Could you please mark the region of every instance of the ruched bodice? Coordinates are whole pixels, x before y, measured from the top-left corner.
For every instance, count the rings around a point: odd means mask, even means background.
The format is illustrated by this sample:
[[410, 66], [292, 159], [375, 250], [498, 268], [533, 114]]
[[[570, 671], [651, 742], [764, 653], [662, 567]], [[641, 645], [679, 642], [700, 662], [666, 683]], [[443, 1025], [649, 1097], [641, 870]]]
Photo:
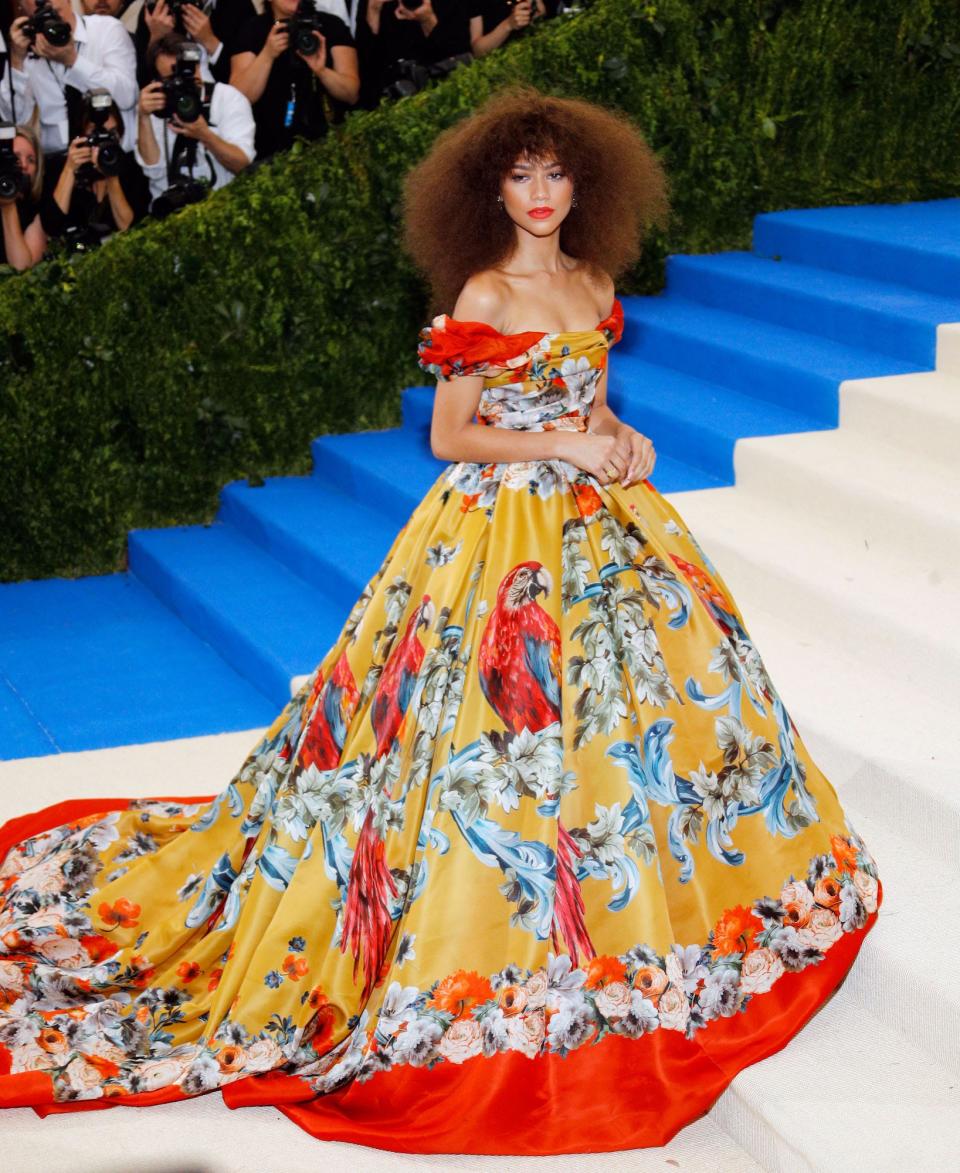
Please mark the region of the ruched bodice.
[[443, 382], [455, 377], [482, 375], [483, 387], [477, 410], [478, 423], [520, 430], [548, 430], [552, 428], [586, 429], [599, 381], [605, 368], [610, 346], [622, 337], [623, 315], [621, 303], [615, 298], [611, 313], [591, 330], [503, 334], [486, 323], [456, 320], [443, 313], [421, 330], [418, 357], [421, 367]]

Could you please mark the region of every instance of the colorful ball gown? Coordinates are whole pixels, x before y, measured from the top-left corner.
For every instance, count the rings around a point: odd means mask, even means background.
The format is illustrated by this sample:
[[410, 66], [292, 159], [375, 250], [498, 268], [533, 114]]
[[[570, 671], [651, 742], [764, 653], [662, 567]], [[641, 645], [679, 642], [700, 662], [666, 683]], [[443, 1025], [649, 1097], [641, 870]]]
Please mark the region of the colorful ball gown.
[[[319, 666], [216, 797], [70, 800], [0, 827], [0, 1104], [51, 1112], [161, 1103], [219, 1090], [228, 1105], [273, 1104], [312, 1135], [405, 1151], [540, 1154], [660, 1145], [708, 1108], [740, 1069], [781, 1048], [838, 986], [875, 920], [882, 893], [874, 861], [805, 748], [723, 580], [679, 515], [648, 480], [624, 489], [558, 461], [447, 465], [403, 527]], [[598, 380], [624, 327], [620, 302], [594, 330], [504, 335], [485, 324], [439, 316], [420, 332], [419, 364], [439, 377], [482, 374], [481, 423], [522, 429], [585, 428]]]

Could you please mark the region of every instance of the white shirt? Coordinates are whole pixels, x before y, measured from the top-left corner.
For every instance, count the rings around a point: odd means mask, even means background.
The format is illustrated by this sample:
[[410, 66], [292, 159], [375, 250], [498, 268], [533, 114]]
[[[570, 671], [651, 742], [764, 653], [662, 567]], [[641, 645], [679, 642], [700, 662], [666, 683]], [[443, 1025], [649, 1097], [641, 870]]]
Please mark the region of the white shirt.
[[41, 148], [45, 153], [65, 150], [69, 144], [69, 132], [64, 87], [69, 84], [81, 92], [98, 87], [108, 89], [123, 116], [125, 131], [123, 141], [124, 149], [132, 150], [136, 139], [136, 110], [139, 94], [136, 79], [136, 57], [132, 39], [121, 23], [112, 16], [77, 16], [73, 39], [77, 45], [77, 58], [74, 66], [68, 67], [58, 62], [31, 56], [25, 58], [22, 70], [12, 69], [17, 121], [21, 124], [29, 120], [35, 106], [39, 106]]
[[[219, 138], [240, 148], [251, 163], [255, 157], [255, 124], [251, 105], [245, 95], [227, 83], [217, 83], [214, 88], [210, 106], [209, 125]], [[151, 113], [151, 125], [154, 137], [159, 149], [158, 163], [146, 164], [137, 145], [135, 157], [150, 184], [151, 199], [155, 199], [168, 188], [167, 159], [172, 159], [179, 136], [157, 115]], [[193, 175], [197, 179], [210, 179], [215, 189], [223, 187], [233, 179], [234, 173], [225, 168], [202, 143], [198, 143]]]

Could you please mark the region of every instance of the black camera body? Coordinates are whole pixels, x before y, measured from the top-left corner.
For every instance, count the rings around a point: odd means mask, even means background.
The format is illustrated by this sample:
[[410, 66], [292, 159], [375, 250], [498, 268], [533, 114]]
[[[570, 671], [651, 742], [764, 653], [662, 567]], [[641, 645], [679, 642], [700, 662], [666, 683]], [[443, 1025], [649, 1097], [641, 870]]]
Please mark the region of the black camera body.
[[151, 214], [156, 218], [163, 218], [191, 204], [200, 202], [206, 198], [210, 189], [209, 184], [186, 176], [181, 176], [154, 200], [151, 209]]
[[0, 123], [0, 200], [9, 201], [27, 193], [30, 187], [30, 180], [24, 171], [14, 149], [14, 140], [16, 136], [16, 126], [10, 123]]
[[201, 89], [196, 77], [196, 67], [201, 59], [201, 51], [199, 46], [195, 44], [181, 45], [177, 58], [177, 62], [170, 77], [162, 80], [162, 87], [166, 100], [165, 106], [159, 113], [163, 119], [168, 120], [175, 118], [182, 123], [195, 122], [201, 115], [203, 106]]
[[311, 0], [299, 0], [298, 9], [292, 17], [286, 18], [285, 23], [289, 36], [289, 47], [291, 52], [311, 56], [318, 50], [320, 42], [318, 34], [323, 32], [323, 21]]
[[56, 47], [63, 47], [70, 43], [72, 36], [71, 26], [60, 18], [48, 0], [39, 0], [32, 16], [27, 19], [21, 27], [21, 31], [33, 45], [38, 34], [42, 34], [49, 43]]
[[114, 100], [106, 89], [92, 90], [89, 96], [89, 116], [94, 125], [93, 131], [85, 137], [85, 144], [92, 148], [98, 148], [97, 165], [90, 163], [84, 164], [76, 171], [76, 182], [82, 186], [90, 186], [99, 178], [113, 176], [119, 173], [122, 161], [122, 146], [115, 130], [105, 130], [104, 125], [110, 115]]

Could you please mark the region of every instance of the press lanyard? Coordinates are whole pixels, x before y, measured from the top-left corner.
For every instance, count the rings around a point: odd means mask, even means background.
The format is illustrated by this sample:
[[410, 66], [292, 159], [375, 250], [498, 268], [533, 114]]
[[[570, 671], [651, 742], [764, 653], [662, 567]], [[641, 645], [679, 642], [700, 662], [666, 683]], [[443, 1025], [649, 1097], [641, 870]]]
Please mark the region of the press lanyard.
[[296, 88], [295, 83], [291, 80], [290, 92], [290, 96], [286, 105], [284, 121], [284, 129], [290, 128], [293, 124], [296, 105]]

